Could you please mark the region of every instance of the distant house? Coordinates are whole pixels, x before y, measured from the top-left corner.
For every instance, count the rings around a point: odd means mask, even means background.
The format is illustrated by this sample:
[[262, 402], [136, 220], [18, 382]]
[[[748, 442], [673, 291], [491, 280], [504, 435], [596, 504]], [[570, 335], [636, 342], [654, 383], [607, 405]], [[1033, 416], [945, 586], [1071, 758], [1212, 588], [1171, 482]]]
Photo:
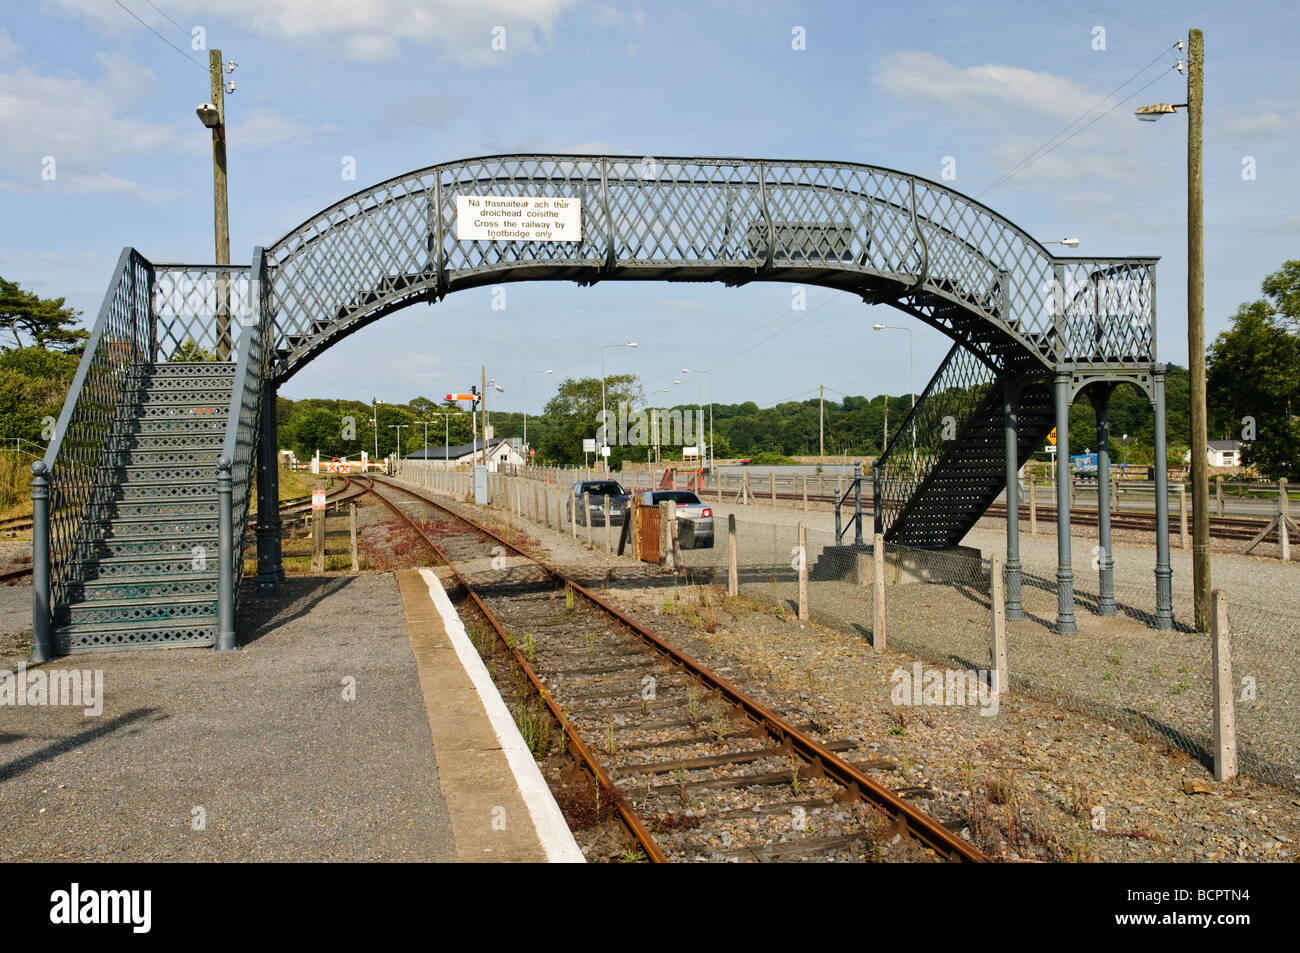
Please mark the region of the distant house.
[[[473, 444], [455, 445], [448, 447], [441, 445], [430, 445], [427, 449], [427, 456], [424, 448], [403, 455], [403, 459], [414, 462], [426, 461], [438, 468], [442, 469], [473, 465], [476, 456], [482, 460], [482, 441], [476, 440]], [[504, 438], [491, 439], [487, 444], [488, 450], [487, 457], [490, 468], [495, 470], [502, 465], [518, 466], [525, 463], [516, 443], [512, 438]]]
[[[1207, 455], [1208, 466], [1217, 467], [1238, 467], [1242, 465], [1241, 456], [1242, 441], [1236, 440], [1208, 440]], [[1191, 451], [1184, 451], [1183, 458], [1184, 463], [1191, 463]]]

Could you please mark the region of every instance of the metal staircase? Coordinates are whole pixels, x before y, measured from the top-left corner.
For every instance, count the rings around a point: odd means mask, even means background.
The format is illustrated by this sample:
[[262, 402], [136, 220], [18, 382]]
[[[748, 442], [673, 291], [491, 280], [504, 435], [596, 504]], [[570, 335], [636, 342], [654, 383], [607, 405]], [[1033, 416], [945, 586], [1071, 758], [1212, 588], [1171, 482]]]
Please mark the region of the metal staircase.
[[235, 364], [215, 363], [166, 363], [139, 369], [116, 409], [106, 451], [110, 490], [98, 515], [98, 526], [76, 553], [69, 569], [70, 582], [53, 617], [55, 647], [61, 652], [135, 644], [213, 645], [217, 634], [218, 559], [217, 460], [221, 452], [230, 411], [236, 368]]
[[[265, 257], [257, 248], [253, 266], [169, 266], [150, 263], [132, 249], [123, 251], [44, 459], [34, 465], [34, 660], [73, 652], [166, 645], [234, 647], [234, 622], [263, 405], [270, 374], [274, 327]], [[215, 327], [216, 349], [195, 342], [211, 339]]]
[[[877, 509], [887, 543], [922, 549], [940, 549], [958, 545], [1006, 486], [1003, 378], [966, 349], [954, 345], [910, 415], [903, 421], [877, 465]], [[1043, 379], [1030, 379], [1021, 386], [1017, 419], [1018, 461], [1026, 459], [1052, 428], [1054, 408], [1050, 385]]]

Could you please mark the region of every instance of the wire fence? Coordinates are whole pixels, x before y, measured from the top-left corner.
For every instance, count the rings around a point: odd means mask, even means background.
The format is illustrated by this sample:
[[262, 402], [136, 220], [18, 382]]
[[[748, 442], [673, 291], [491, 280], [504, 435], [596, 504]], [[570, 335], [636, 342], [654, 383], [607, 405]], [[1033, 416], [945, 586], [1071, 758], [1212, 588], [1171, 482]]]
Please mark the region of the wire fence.
[[[993, 666], [991, 564], [977, 549], [960, 548], [938, 551], [886, 546], [882, 567], [876, 568], [869, 523], [859, 545], [850, 526], [839, 545], [833, 532], [805, 527], [795, 523], [741, 517], [734, 519], [734, 576], [737, 594], [776, 605], [779, 613], [796, 619], [802, 609], [813, 620], [951, 671], [987, 674]], [[1215, 670], [1211, 636], [1181, 624], [1170, 631], [1155, 629], [1150, 588], [1116, 588], [1114, 615], [1100, 616], [1094, 575], [1078, 566], [1074, 605], [1078, 634], [1057, 634], [1057, 578], [1025, 572], [1021, 579], [1022, 616], [1012, 612], [1006, 623], [1008, 678], [1003, 687], [1176, 747], [1212, 767], [1214, 750]], [[1241, 773], [1290, 788], [1300, 788], [1300, 619], [1229, 598], [1232, 673], [1224, 689], [1235, 703], [1238, 762]], [[583, 522], [581, 501], [574, 513], [571, 486], [494, 475], [488, 486], [494, 505], [535, 526], [548, 528], [614, 556], [622, 533], [622, 519]], [[732, 538], [727, 515], [713, 516], [711, 536], [679, 526], [677, 553], [667, 544], [665, 560], [691, 583], [729, 586], [733, 573]], [[474, 488], [468, 474], [431, 474], [424, 483], [468, 501]], [[883, 574], [884, 639], [877, 639], [876, 572]], [[630, 564], [638, 561], [630, 543], [623, 554]], [[1191, 618], [1190, 606], [1180, 606], [1176, 618]]]

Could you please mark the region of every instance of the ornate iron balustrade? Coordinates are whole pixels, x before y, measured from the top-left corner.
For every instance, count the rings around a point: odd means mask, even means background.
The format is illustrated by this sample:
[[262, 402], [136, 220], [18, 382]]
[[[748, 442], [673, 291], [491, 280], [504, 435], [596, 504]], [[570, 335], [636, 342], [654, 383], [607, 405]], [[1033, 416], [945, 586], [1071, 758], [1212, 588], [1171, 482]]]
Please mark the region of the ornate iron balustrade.
[[152, 360], [160, 362], [189, 361], [234, 361], [244, 330], [256, 323], [255, 315], [257, 303], [248, 265], [200, 265], [155, 263], [151, 305], [157, 326], [157, 339], [151, 355]]
[[274, 321], [266, 256], [261, 247], [254, 249], [254, 259], [246, 292], [252, 309], [240, 313], [242, 332], [238, 339], [236, 370], [232, 395], [231, 413], [227, 419], [221, 457], [231, 462], [232, 493], [231, 498], [230, 555], [228, 565], [225, 559], [219, 569], [223, 577], [220, 586], [228, 586], [232, 612], [237, 609], [243, 568], [247, 523], [251, 500], [251, 489], [255, 472], [254, 459], [259, 431], [261, 403], [272, 364]]
[[[454, 290], [499, 282], [545, 278], [592, 282], [607, 279], [801, 282], [838, 288], [905, 309], [1003, 366], [1032, 372], [1074, 363], [1101, 367], [1147, 363], [1154, 359], [1154, 258], [1059, 259], [1021, 229], [974, 200], [937, 183], [883, 168], [852, 164], [727, 159], [536, 155], [506, 155], [458, 161], [405, 174], [348, 197], [304, 223], [267, 249], [275, 272], [278, 344], [287, 376], [340, 337], [415, 300], [436, 301]], [[461, 195], [571, 197], [582, 202], [582, 235], [573, 242], [463, 241], [457, 237], [456, 198]]]
[[152, 265], [133, 248], [125, 248], [121, 254], [43, 460], [50, 484], [49, 535], [49, 607], [54, 614], [67, 604], [68, 588], [84, 579], [85, 562], [108, 528], [108, 515], [116, 485], [113, 478], [120, 451], [113, 440], [123, 426], [117, 410], [131, 390], [140, 387], [142, 371], [150, 362], [154, 326], [149, 305], [153, 279]]
[[986, 400], [997, 378], [995, 370], [960, 344], [954, 344], [913, 408], [901, 423], [876, 464], [875, 501], [879, 531], [887, 534], [916, 496], [917, 490], [953, 446], [971, 418]]

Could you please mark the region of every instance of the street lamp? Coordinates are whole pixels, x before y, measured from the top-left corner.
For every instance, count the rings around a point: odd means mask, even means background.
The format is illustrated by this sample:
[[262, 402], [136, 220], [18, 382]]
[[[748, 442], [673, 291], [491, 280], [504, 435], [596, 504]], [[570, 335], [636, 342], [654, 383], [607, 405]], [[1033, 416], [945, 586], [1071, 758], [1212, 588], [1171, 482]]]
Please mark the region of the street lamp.
[[601, 351], [601, 396], [602, 400], [601, 419], [601, 442], [600, 453], [606, 469], [608, 471], [608, 456], [606, 452], [608, 445], [608, 437], [606, 424], [605, 351], [612, 348], [625, 347], [633, 349], [638, 348], [638, 343], [634, 341], [626, 343], [602, 346]]
[[1059, 244], [1067, 247], [1074, 248], [1079, 246], [1080, 242], [1079, 238], [1066, 238], [1061, 240], [1049, 241], [1044, 241], [1040, 243], [1044, 245]]
[[[877, 323], [873, 325], [873, 330], [878, 332], [882, 330], [897, 330], [907, 332], [909, 344], [909, 370], [911, 394], [912, 420], [912, 446], [913, 468], [915, 472], [916, 460], [916, 424], [914, 413], [916, 402], [916, 396], [914, 382], [914, 370], [912, 336], [911, 328], [886, 325]], [[885, 434], [886, 440], [889, 435]]]
[[[1160, 103], [1141, 107], [1134, 112], [1139, 121], [1153, 122], [1182, 108], [1187, 110], [1187, 226], [1188, 230], [1187, 301], [1193, 540], [1193, 592], [1196, 629], [1203, 632], [1209, 629], [1211, 602], [1211, 575], [1209, 541], [1208, 447], [1204, 323], [1204, 280], [1202, 154], [1203, 132], [1203, 32], [1197, 28], [1189, 31], [1187, 62], [1179, 61], [1176, 68], [1187, 75], [1187, 102], [1182, 104]], [[1176, 47], [1181, 51], [1184, 45], [1180, 39]]]
[[528, 409], [528, 379], [529, 375], [536, 374], [550, 375], [554, 372], [550, 369], [544, 370], [524, 372], [524, 417], [523, 440], [527, 463], [527, 452], [529, 448], [527, 433]]
[[483, 421], [484, 427], [483, 450], [483, 463], [486, 467], [489, 461], [488, 444], [488, 432], [490, 424], [487, 408], [487, 386], [501, 393], [505, 392], [504, 388], [497, 384], [496, 379], [488, 379], [487, 385], [484, 389], [483, 404]]
[[395, 470], [400, 467], [401, 459], [401, 451], [400, 430], [404, 428], [408, 428], [412, 425], [396, 424], [398, 425], [389, 425], [389, 429], [397, 429], [397, 441], [395, 449]]
[[374, 450], [374, 460], [377, 462], [379, 456], [378, 445], [377, 403], [383, 403], [376, 398], [372, 398], [372, 417], [375, 435]]
[[689, 374], [694, 373], [707, 375], [708, 379], [708, 398], [710, 406], [709, 413], [709, 469], [711, 474], [714, 472], [716, 464], [716, 456], [713, 443], [713, 412], [712, 389], [711, 371], [695, 370], [685, 368], [681, 370], [683, 374]]

